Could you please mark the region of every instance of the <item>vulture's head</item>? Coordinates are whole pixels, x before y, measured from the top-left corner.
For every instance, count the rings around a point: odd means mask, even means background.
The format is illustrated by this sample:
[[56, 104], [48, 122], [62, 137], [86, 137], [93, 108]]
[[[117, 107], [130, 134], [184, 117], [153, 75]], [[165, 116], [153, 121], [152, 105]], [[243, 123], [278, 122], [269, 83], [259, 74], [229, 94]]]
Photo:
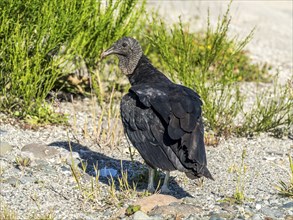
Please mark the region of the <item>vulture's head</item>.
[[134, 39], [129, 37], [123, 37], [117, 41], [108, 49], [101, 54], [101, 58], [103, 58], [107, 56], [112, 54], [116, 55], [119, 59], [119, 67], [123, 73], [123, 74], [128, 75], [132, 74], [136, 67], [143, 53], [142, 49], [140, 45], [137, 40]]

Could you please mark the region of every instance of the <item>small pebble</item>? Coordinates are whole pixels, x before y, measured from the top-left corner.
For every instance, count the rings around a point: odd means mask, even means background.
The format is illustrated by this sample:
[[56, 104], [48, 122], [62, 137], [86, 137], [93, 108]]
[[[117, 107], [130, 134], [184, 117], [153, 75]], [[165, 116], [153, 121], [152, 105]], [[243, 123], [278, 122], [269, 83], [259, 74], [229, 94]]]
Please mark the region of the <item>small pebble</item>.
[[7, 132], [7, 131], [0, 129], [0, 136], [4, 136]]
[[211, 216], [209, 220], [225, 220], [219, 216], [220, 215], [215, 214]]
[[10, 184], [14, 187], [16, 187], [19, 183], [19, 179], [15, 178], [17, 177], [11, 176], [13, 177], [9, 177], [9, 178], [5, 180], [5, 182]]
[[282, 208], [288, 209], [293, 208], [293, 202], [290, 202], [283, 204]]
[[256, 214], [254, 214], [251, 219], [254, 220], [263, 220], [262, 214], [258, 213]]
[[6, 142], [2, 142], [1, 140], [0, 145], [0, 156], [3, 156], [8, 153], [12, 151], [13, 147], [13, 146]]
[[260, 205], [262, 204], [257, 203], [255, 206], [256, 211], [257, 210], [260, 210], [262, 206]]
[[282, 212], [278, 209], [273, 209], [268, 207], [264, 207], [259, 210], [265, 215], [272, 218], [279, 218], [283, 216], [283, 212]]
[[152, 220], [152, 218], [148, 216], [148, 215], [141, 211], [138, 211], [134, 213], [133, 216], [133, 220]]
[[53, 156], [58, 154], [59, 152], [58, 150], [53, 147], [45, 145], [35, 143], [31, 143], [24, 146], [21, 150], [21, 151], [25, 152], [29, 152], [33, 154], [34, 156], [34, 157], [43, 159], [44, 158], [49, 158]]
[[20, 178], [19, 181], [23, 184], [28, 184], [37, 182], [37, 179], [33, 177], [28, 176], [24, 176]]
[[8, 162], [1, 160], [0, 161], [0, 175], [2, 171], [3, 172], [8, 169], [10, 165], [9, 164]]

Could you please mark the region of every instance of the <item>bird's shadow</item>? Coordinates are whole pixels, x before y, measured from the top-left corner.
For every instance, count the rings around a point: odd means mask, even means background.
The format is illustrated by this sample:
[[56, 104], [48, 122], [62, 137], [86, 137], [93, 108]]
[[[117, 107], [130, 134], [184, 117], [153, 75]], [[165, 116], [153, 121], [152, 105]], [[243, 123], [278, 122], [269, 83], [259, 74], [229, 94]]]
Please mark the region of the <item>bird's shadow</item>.
[[[137, 190], [140, 191], [147, 188], [147, 179], [139, 177], [137, 176], [142, 175], [143, 171], [147, 171], [147, 166], [139, 162], [140, 161], [122, 160], [116, 159], [105, 155], [105, 154], [93, 151], [86, 146], [84, 146], [78, 143], [65, 141], [59, 141], [57, 142], [53, 142], [48, 145], [51, 146], [58, 147], [74, 152], [78, 152], [79, 156], [82, 161], [86, 161], [87, 165], [86, 169], [86, 173], [91, 176], [96, 176], [95, 168], [98, 167], [98, 169], [105, 168], [111, 168], [117, 170], [118, 172], [117, 176], [112, 179], [114, 179], [122, 175], [121, 171], [127, 171], [129, 185], [132, 185], [132, 180], [143, 180], [138, 183]], [[181, 187], [178, 184], [175, 179], [171, 176], [170, 183], [171, 195], [177, 198], [193, 197]], [[99, 176], [99, 181], [103, 183], [108, 185], [110, 184], [109, 177]], [[77, 165], [82, 169], [82, 162]], [[118, 186], [117, 190], [120, 190]]]

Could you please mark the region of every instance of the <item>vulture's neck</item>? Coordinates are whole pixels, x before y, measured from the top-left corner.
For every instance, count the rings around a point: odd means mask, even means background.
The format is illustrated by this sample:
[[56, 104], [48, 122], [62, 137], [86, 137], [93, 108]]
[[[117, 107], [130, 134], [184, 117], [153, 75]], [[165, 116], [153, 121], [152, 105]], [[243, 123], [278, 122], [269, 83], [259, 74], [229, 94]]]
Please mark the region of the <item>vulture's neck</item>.
[[135, 69], [132, 74], [128, 75], [129, 80], [132, 86], [135, 85], [147, 83], [147, 84], [154, 83], [158, 83], [158, 82], [163, 84], [166, 83], [168, 84], [172, 82], [163, 74], [159, 71], [153, 66], [145, 55], [142, 55]]

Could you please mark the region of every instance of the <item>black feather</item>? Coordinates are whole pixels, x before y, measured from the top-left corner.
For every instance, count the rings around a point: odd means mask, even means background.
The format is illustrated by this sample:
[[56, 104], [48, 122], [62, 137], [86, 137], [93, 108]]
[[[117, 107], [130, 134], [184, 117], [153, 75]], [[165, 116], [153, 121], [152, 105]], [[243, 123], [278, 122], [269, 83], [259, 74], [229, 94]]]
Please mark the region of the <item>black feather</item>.
[[184, 118], [186, 115], [186, 111], [181, 103], [177, 101], [171, 101], [172, 111], [174, 115], [178, 118]]
[[184, 117], [180, 119], [180, 126], [183, 130], [187, 132], [191, 132], [193, 131], [195, 127], [197, 122], [197, 118], [195, 114], [194, 115], [192, 111], [191, 113], [186, 113]]
[[176, 117], [173, 115], [170, 120], [168, 126], [168, 135], [169, 135], [171, 139], [176, 140], [180, 139], [184, 134], [185, 133], [180, 126], [180, 122], [181, 118], [180, 120]]

